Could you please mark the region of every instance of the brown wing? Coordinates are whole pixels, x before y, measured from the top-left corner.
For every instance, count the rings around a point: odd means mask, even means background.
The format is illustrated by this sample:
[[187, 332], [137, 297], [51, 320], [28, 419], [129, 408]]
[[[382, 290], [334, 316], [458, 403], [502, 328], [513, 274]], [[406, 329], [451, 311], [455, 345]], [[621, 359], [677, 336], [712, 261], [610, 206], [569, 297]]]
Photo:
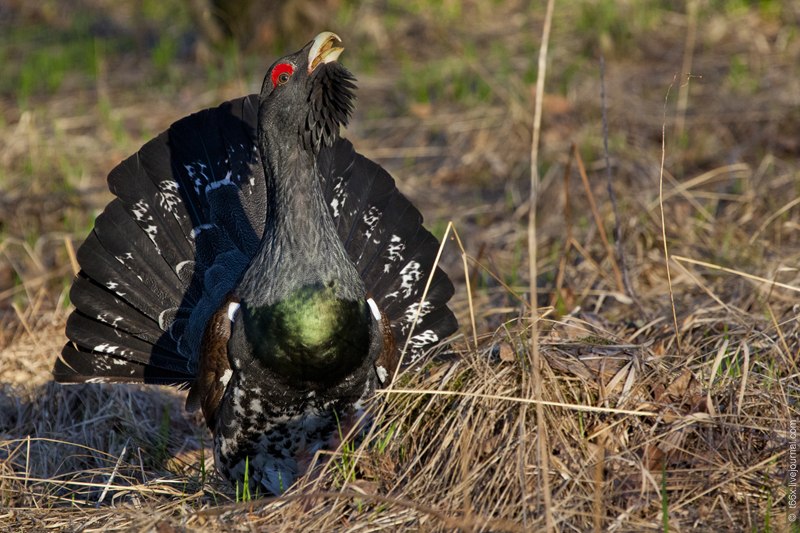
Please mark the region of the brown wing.
[[231, 335], [231, 322], [228, 316], [228, 308], [230, 303], [235, 303], [239, 301], [230, 295], [210, 319], [203, 336], [200, 351], [200, 362], [198, 375], [188, 394], [186, 402], [186, 409], [191, 412], [201, 408], [208, 426], [213, 429], [214, 418], [231, 372], [227, 351], [228, 341]]
[[375, 363], [375, 367], [379, 380], [380, 386], [387, 386], [394, 375], [399, 361], [399, 352], [396, 348], [396, 344], [388, 316], [380, 309], [380, 330], [382, 335], [383, 345], [382, 350]]

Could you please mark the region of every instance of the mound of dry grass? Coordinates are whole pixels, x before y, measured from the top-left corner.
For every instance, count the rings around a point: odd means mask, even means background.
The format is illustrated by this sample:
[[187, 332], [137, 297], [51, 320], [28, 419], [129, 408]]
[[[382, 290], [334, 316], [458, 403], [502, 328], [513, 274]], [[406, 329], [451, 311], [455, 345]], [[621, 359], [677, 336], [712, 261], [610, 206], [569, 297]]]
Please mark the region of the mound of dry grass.
[[[536, 422], [524, 384], [529, 378], [526, 329], [513, 321], [489, 336], [480, 337], [478, 350], [462, 345], [457, 355], [433, 360], [421, 371], [407, 373], [371, 407], [378, 420], [375, 432], [358, 447], [346, 446], [331, 456], [319, 456], [318, 466], [281, 498], [238, 502], [228, 486], [213, 475], [207, 436], [200, 420], [187, 420], [181, 413], [181, 396], [167, 389], [89, 385], [68, 388], [46, 382], [36, 387], [6, 386], [0, 399], [0, 487], [9, 527], [52, 528], [78, 522], [91, 529], [234, 530], [252, 527], [283, 531], [348, 529], [395, 530], [399, 529], [516, 531], [543, 527], [543, 514], [537, 491], [542, 473], [535, 460]], [[796, 382], [780, 376], [787, 339], [797, 339], [800, 329], [781, 327], [766, 318], [756, 323], [710, 307], [680, 316], [684, 354], [674, 354], [674, 334], [668, 321], [657, 319], [640, 327], [614, 324], [585, 313], [542, 323], [543, 389], [555, 519], [560, 526], [583, 530], [597, 526], [619, 530], [660, 529], [665, 523], [727, 530], [746, 524], [757, 530], [770, 523], [779, 530], [788, 415], [796, 414]], [[60, 341], [56, 331], [38, 337], [46, 351], [48, 339]], [[12, 347], [16, 356], [27, 349]]]

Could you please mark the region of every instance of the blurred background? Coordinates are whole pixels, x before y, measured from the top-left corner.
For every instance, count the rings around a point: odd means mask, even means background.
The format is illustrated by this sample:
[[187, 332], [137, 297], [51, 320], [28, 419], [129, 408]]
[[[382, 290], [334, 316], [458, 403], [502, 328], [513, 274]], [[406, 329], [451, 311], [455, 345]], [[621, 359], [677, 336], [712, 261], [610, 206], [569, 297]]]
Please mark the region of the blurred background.
[[[516, 1], [328, 0], [146, 0], [134, 2], [103, 0], [39, 1], [3, 0], [0, 11], [0, 349], [24, 332], [52, 326], [57, 351], [74, 268], [69, 255], [91, 229], [94, 218], [110, 198], [104, 181], [109, 169], [183, 115], [259, 89], [265, 69], [280, 55], [298, 49], [321, 30], [334, 30], [344, 39], [343, 63], [359, 78], [358, 105], [347, 135], [361, 152], [385, 166], [426, 216], [427, 225], [440, 237], [452, 219], [473, 262], [465, 273], [456, 246], [450, 247], [443, 264], [460, 285], [470, 275], [480, 307], [478, 326], [483, 333], [522, 313], [527, 285], [526, 221], [533, 98], [544, 3]], [[604, 312], [614, 320], [638, 316], [642, 310], [596, 297], [603, 290], [621, 291], [612, 277], [573, 161], [570, 181], [563, 178], [574, 143], [586, 167], [607, 234], [612, 235], [615, 222], [606, 184], [607, 169], [617, 196], [619, 227], [632, 288], [656, 315], [667, 306], [657, 197], [664, 132], [667, 234], [677, 253], [738, 268], [789, 283], [796, 279], [799, 234], [798, 209], [790, 203], [800, 190], [800, 4], [793, 0], [574, 1], [557, 2], [545, 89], [540, 169], [542, 184], [539, 244], [541, 301], [564, 313], [578, 306]], [[603, 153], [601, 61], [603, 57], [609, 167]], [[464, 317], [466, 296], [459, 290], [454, 304]], [[564, 243], [578, 244], [567, 258]]]

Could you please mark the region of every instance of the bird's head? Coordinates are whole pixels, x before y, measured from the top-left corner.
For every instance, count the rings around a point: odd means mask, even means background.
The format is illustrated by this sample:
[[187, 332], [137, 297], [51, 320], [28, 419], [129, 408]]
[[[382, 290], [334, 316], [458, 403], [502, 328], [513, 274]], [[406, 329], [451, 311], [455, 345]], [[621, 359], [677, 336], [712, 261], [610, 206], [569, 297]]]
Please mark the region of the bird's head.
[[323, 145], [329, 146], [336, 140], [341, 126], [346, 126], [353, 108], [355, 77], [336, 61], [344, 48], [340, 46], [341, 39], [333, 32], [322, 32], [301, 49], [276, 61], [268, 70], [263, 82], [260, 94], [259, 122], [263, 127], [271, 129], [268, 136], [286, 138], [296, 133], [304, 149], [317, 153]]

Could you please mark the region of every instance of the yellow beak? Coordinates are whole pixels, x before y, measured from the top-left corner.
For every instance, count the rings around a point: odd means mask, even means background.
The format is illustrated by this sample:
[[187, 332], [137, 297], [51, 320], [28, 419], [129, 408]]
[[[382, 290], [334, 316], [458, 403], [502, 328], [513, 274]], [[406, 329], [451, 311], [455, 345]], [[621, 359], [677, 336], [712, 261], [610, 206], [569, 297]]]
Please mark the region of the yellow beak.
[[332, 32], [325, 31], [317, 35], [313, 41], [308, 57], [308, 73], [310, 74], [319, 64], [332, 62], [337, 60], [340, 54], [344, 51], [343, 47], [336, 45], [342, 42], [339, 36]]

